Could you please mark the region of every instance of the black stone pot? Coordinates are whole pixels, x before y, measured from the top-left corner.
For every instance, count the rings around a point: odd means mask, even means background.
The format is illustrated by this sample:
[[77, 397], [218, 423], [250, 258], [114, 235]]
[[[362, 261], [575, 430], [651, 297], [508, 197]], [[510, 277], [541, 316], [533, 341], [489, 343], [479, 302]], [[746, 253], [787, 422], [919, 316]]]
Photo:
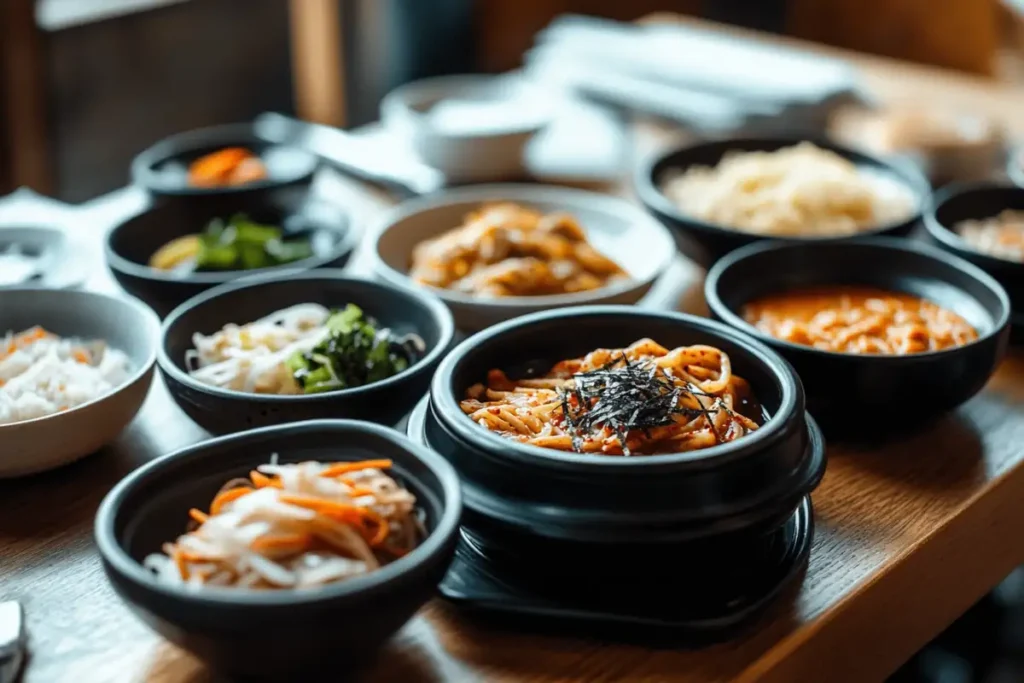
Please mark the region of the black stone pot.
[[[465, 496], [466, 555], [509, 589], [501, 611], [517, 611], [513, 597], [529, 590], [536, 614], [552, 610], [562, 616], [597, 612], [610, 622], [634, 619], [643, 601], [608, 602], [598, 595], [602, 580], [617, 584], [646, 576], [637, 598], [669, 585], [671, 572], [650, 569], [654, 564], [669, 566], [683, 557], [703, 557], [696, 565], [730, 583], [720, 570], [727, 556], [755, 564], [766, 561], [764, 539], [777, 536], [792, 521], [825, 471], [824, 442], [817, 427], [804, 410], [803, 388], [787, 363], [770, 349], [723, 325], [688, 315], [645, 311], [627, 306], [578, 307], [524, 316], [473, 335], [454, 349], [441, 363], [432, 383], [429, 401], [422, 402], [409, 421], [410, 434], [447, 458], [461, 475]], [[567, 453], [524, 444], [498, 436], [474, 423], [457, 406], [466, 389], [497, 366], [516, 378], [532, 368], [545, 370], [559, 360], [579, 356], [599, 347], [621, 347], [647, 336], [667, 347], [697, 344], [714, 345], [729, 354], [734, 372], [748, 381], [769, 419], [758, 431], [720, 446], [686, 453], [624, 457]], [[487, 608], [495, 604], [477, 580], [468, 590], [451, 574], [441, 589], [447, 596]], [[772, 588], [792, 576], [793, 564], [805, 560], [809, 531], [784, 553], [789, 560]], [[694, 612], [652, 618], [666, 626], [692, 626], [697, 616]], [[536, 591], [545, 570], [551, 589], [561, 584], [566, 590]], [[572, 580], [572, 576], [588, 575], [586, 582]], [[698, 590], [696, 580], [683, 591]]]

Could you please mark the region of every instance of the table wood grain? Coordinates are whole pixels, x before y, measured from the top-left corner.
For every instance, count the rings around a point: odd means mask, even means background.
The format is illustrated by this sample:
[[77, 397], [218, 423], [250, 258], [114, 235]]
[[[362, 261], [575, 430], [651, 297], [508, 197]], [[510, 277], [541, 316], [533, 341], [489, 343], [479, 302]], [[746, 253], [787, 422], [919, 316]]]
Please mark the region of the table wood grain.
[[[1024, 560], [1024, 354], [1009, 356], [983, 393], [921, 434], [874, 448], [830, 447], [828, 472], [814, 497], [818, 526], [804, 581], [747, 634], [732, 642], [694, 651], [654, 649], [552, 635], [537, 636], [471, 620], [436, 600], [427, 606], [391, 642], [361, 680], [406, 682], [461, 681], [679, 681], [683, 683], [865, 683], [883, 678]], [[24, 683], [207, 683], [221, 680], [190, 656], [160, 639], [129, 613], [106, 582], [91, 540], [92, 519], [99, 501], [115, 482], [142, 462], [205, 438], [206, 434], [178, 411], [158, 378], [138, 418], [113, 445], [73, 466], [31, 478], [0, 482], [0, 600], [18, 598], [26, 607], [30, 653]], [[0, 208], [0, 223], [33, 219], [66, 224], [78, 240], [83, 258], [100, 259], [99, 237], [113, 221], [144, 206], [145, 199], [129, 188], [75, 210], [56, 203], [11, 202]], [[700, 273], [680, 258], [650, 303], [691, 310], [699, 304]], [[362, 227], [371, 223], [387, 203], [351, 182], [327, 182], [320, 190], [347, 204]], [[1002, 101], [998, 86], [970, 81], [966, 92], [984, 92], [994, 102]], [[117, 289], [100, 266], [87, 286], [112, 292]], [[364, 271], [365, 253], [354, 258], [353, 270]], [[937, 85], [932, 96], [957, 91], [957, 78], [949, 91]]]

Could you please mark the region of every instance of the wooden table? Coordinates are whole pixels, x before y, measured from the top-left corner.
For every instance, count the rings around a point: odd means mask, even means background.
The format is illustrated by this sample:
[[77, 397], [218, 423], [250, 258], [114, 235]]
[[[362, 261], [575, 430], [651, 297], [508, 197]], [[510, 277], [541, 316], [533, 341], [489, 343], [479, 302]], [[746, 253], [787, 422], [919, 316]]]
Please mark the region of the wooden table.
[[[816, 495], [817, 530], [808, 571], [800, 588], [741, 640], [698, 651], [668, 651], [506, 631], [465, 620], [438, 600], [424, 608], [387, 648], [364, 681], [635, 681], [825, 683], [880, 681], [1024, 560], [1024, 354], [1009, 357], [984, 392], [925, 433], [878, 449], [830, 448], [828, 472]], [[0, 599], [19, 598], [27, 610], [31, 654], [24, 683], [88, 683], [115, 682], [198, 683], [220, 680], [189, 656], [160, 639], [129, 613], [107, 584], [91, 541], [92, 517], [101, 498], [120, 477], [147, 460], [207, 436], [175, 407], [158, 379], [138, 418], [112, 446], [78, 464], [32, 478], [0, 483]], [[144, 206], [145, 199], [129, 188], [73, 210], [58, 204], [32, 208], [20, 201], [0, 208], [0, 223], [34, 219], [73, 226], [85, 258], [99, 259], [99, 236], [115, 220]], [[902, 91], [978, 104], [1009, 117], [1022, 100], [997, 86], [900, 65], [892, 74], [877, 71], [879, 59], [862, 62], [872, 84], [903, 81]], [[690, 309], [699, 274], [681, 259], [657, 295]], [[346, 182], [330, 191], [353, 208], [362, 223], [382, 208], [379, 199]], [[116, 289], [101, 267], [87, 285], [100, 290]], [[357, 255], [353, 268], [361, 270], [364, 257]]]

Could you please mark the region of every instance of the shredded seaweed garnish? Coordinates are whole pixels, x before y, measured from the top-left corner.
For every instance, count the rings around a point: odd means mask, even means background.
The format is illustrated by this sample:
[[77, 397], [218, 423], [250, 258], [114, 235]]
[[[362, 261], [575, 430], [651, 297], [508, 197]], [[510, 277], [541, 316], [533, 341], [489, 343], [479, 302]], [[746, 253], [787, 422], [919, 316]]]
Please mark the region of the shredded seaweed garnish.
[[[627, 442], [628, 432], [639, 429], [649, 436], [649, 429], [674, 424], [680, 416], [692, 419], [702, 415], [706, 418], [717, 441], [721, 442], [722, 438], [714, 427], [712, 416], [722, 410], [729, 412], [720, 398], [703, 392], [690, 383], [681, 384], [653, 361], [647, 360], [632, 361], [624, 354], [599, 368], [575, 374], [571, 384], [558, 391], [567, 433], [576, 452], [582, 452], [586, 436], [606, 427], [615, 435], [626, 457], [631, 455]], [[697, 399], [698, 408], [680, 406], [681, 399], [695, 396], [714, 399], [714, 407], [707, 408]]]

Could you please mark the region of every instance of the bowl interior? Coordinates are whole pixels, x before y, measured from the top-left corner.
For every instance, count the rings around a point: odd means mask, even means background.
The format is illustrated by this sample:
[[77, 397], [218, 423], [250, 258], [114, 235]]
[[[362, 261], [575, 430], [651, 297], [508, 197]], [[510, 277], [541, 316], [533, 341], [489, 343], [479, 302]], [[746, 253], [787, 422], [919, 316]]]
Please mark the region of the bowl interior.
[[[1005, 296], [994, 282], [975, 267], [934, 250], [908, 246], [892, 240], [864, 240], [841, 243], [821, 243], [773, 248], [752, 248], [733, 259], [728, 259], [711, 273], [708, 280], [709, 302], [714, 309], [716, 297], [734, 316], [742, 319], [743, 305], [757, 298], [798, 288], [820, 286], [865, 286], [914, 295], [931, 301], [962, 316], [984, 337], [999, 332], [1006, 323], [1008, 312]], [[743, 322], [741, 326], [751, 331], [755, 328]]]
[[444, 514], [449, 496], [441, 476], [429, 463], [414, 453], [404, 441], [377, 430], [313, 422], [254, 431], [201, 444], [159, 462], [117, 495], [112, 518], [114, 539], [123, 551], [136, 561], [141, 561], [147, 554], [158, 551], [163, 543], [174, 539], [185, 532], [190, 507], [206, 510], [218, 490], [230, 479], [245, 476], [258, 465], [267, 463], [275, 453], [282, 464], [309, 461], [351, 461], [389, 457], [394, 463], [391, 473], [417, 497], [417, 507], [424, 512], [427, 532], [435, 530]]
[[[487, 372], [494, 368], [502, 369], [513, 379], [545, 373], [558, 361], [582, 356], [598, 348], [622, 348], [646, 336], [667, 348], [692, 345], [711, 345], [729, 354], [734, 373], [748, 381], [762, 409], [762, 415], [750, 415], [756, 418], [777, 415], [785, 400], [784, 375], [789, 370], [780, 359], [767, 349], [757, 348], [734, 332], [709, 321], [682, 315], [663, 315], [620, 309], [595, 308], [593, 312], [574, 313], [569, 320], [562, 316], [542, 317], [529, 323], [503, 326], [501, 333], [473, 338], [461, 345], [449, 375], [445, 376], [439, 370], [439, 377], [444, 383], [439, 402], [444, 420], [470, 420], [456, 406], [471, 385], [486, 381]], [[481, 429], [480, 433], [500, 438]]]
[[[542, 212], [568, 212], [578, 220], [591, 244], [600, 252], [616, 261], [630, 276], [629, 287], [653, 281], [665, 268], [675, 253], [675, 244], [670, 234], [638, 208], [623, 200], [581, 191], [515, 186], [495, 186], [491, 188], [452, 192], [442, 199], [411, 203], [392, 217], [379, 235], [376, 247], [378, 257], [393, 274], [404, 278], [410, 268], [413, 249], [418, 244], [462, 225], [466, 216], [488, 203], [512, 202], [528, 206]], [[447, 290], [437, 292], [444, 299], [497, 305], [512, 304], [517, 300], [556, 301], [563, 299], [586, 299], [613, 288], [607, 287], [590, 292], [542, 297], [512, 297], [497, 299], [484, 299]]]
[[[214, 290], [186, 303], [167, 320], [162, 348], [176, 368], [187, 373], [184, 354], [193, 347], [192, 335], [196, 333], [209, 334], [216, 332], [228, 323], [245, 324], [284, 308], [301, 303], [317, 303], [330, 308], [342, 308], [349, 303], [357, 305], [369, 316], [398, 335], [415, 333], [425, 341], [427, 355], [445, 343], [446, 329], [440, 314], [444, 310], [439, 303], [435, 310], [414, 293], [363, 280], [345, 278], [330, 271], [317, 271], [313, 273], [296, 273], [285, 279], [241, 284], [224, 291]], [[414, 363], [406, 372], [416, 368]], [[257, 397], [246, 394], [253, 401]]]
[[[683, 218], [690, 222], [725, 230], [735, 231], [727, 226], [713, 225], [691, 217], [673, 203], [662, 191], [663, 184], [673, 175], [685, 171], [694, 166], [716, 166], [727, 154], [747, 152], [771, 152], [799, 144], [803, 139], [791, 138], [754, 138], [750, 139], [733, 139], [702, 143], [671, 152], [655, 160], [637, 187], [645, 196], [645, 200], [656, 205], [663, 212]], [[920, 173], [908, 166], [895, 164], [822, 140], [810, 140], [819, 148], [833, 152], [855, 164], [859, 169], [873, 176], [893, 181], [905, 189], [913, 201], [913, 209], [906, 219], [893, 223], [880, 225], [866, 233], [883, 231], [915, 219], [920, 213], [925, 201], [930, 195], [930, 188], [926, 180]]]
[[[960, 238], [959, 234], [955, 232], [956, 225], [962, 221], [982, 219], [995, 217], [1004, 210], [1024, 210], [1024, 189], [1011, 186], [981, 186], [951, 188], [937, 196], [933, 214], [935, 219], [933, 226], [943, 228], [945, 234], [939, 234], [933, 229], [933, 234], [944, 242], [975, 253], [980, 253]], [[1012, 263], [1003, 259], [1003, 263]]]
[[[109, 235], [108, 243], [112, 266], [136, 276], [159, 280], [214, 283], [227, 281], [242, 275], [285, 268], [313, 267], [328, 260], [349, 248], [354, 238], [346, 212], [338, 206], [322, 201], [309, 199], [304, 189], [296, 188], [292, 190], [260, 195], [236, 195], [229, 201], [216, 204], [180, 202], [170, 202], [148, 208], [115, 228]], [[214, 271], [183, 274], [163, 271], [148, 266], [149, 259], [162, 246], [175, 238], [202, 232], [213, 218], [227, 219], [240, 212], [256, 222], [280, 227], [287, 237], [292, 235], [309, 239], [315, 253], [312, 257], [280, 266], [246, 271]]]
[[110, 346], [123, 352], [130, 358], [133, 376], [150, 363], [159, 344], [159, 323], [150, 311], [140, 304], [116, 297], [74, 290], [25, 289], [0, 290], [0, 334], [21, 331], [36, 325], [62, 336], [104, 340]]
[[[159, 192], [199, 194], [228, 192], [269, 186], [297, 181], [313, 173], [319, 162], [315, 155], [300, 148], [270, 143], [256, 135], [249, 124], [236, 124], [187, 132], [164, 139], [140, 154], [136, 159], [135, 172], [144, 185]], [[260, 157], [267, 171], [267, 178], [238, 187], [196, 188], [188, 184], [188, 166], [197, 159], [227, 147], [244, 147]]]

